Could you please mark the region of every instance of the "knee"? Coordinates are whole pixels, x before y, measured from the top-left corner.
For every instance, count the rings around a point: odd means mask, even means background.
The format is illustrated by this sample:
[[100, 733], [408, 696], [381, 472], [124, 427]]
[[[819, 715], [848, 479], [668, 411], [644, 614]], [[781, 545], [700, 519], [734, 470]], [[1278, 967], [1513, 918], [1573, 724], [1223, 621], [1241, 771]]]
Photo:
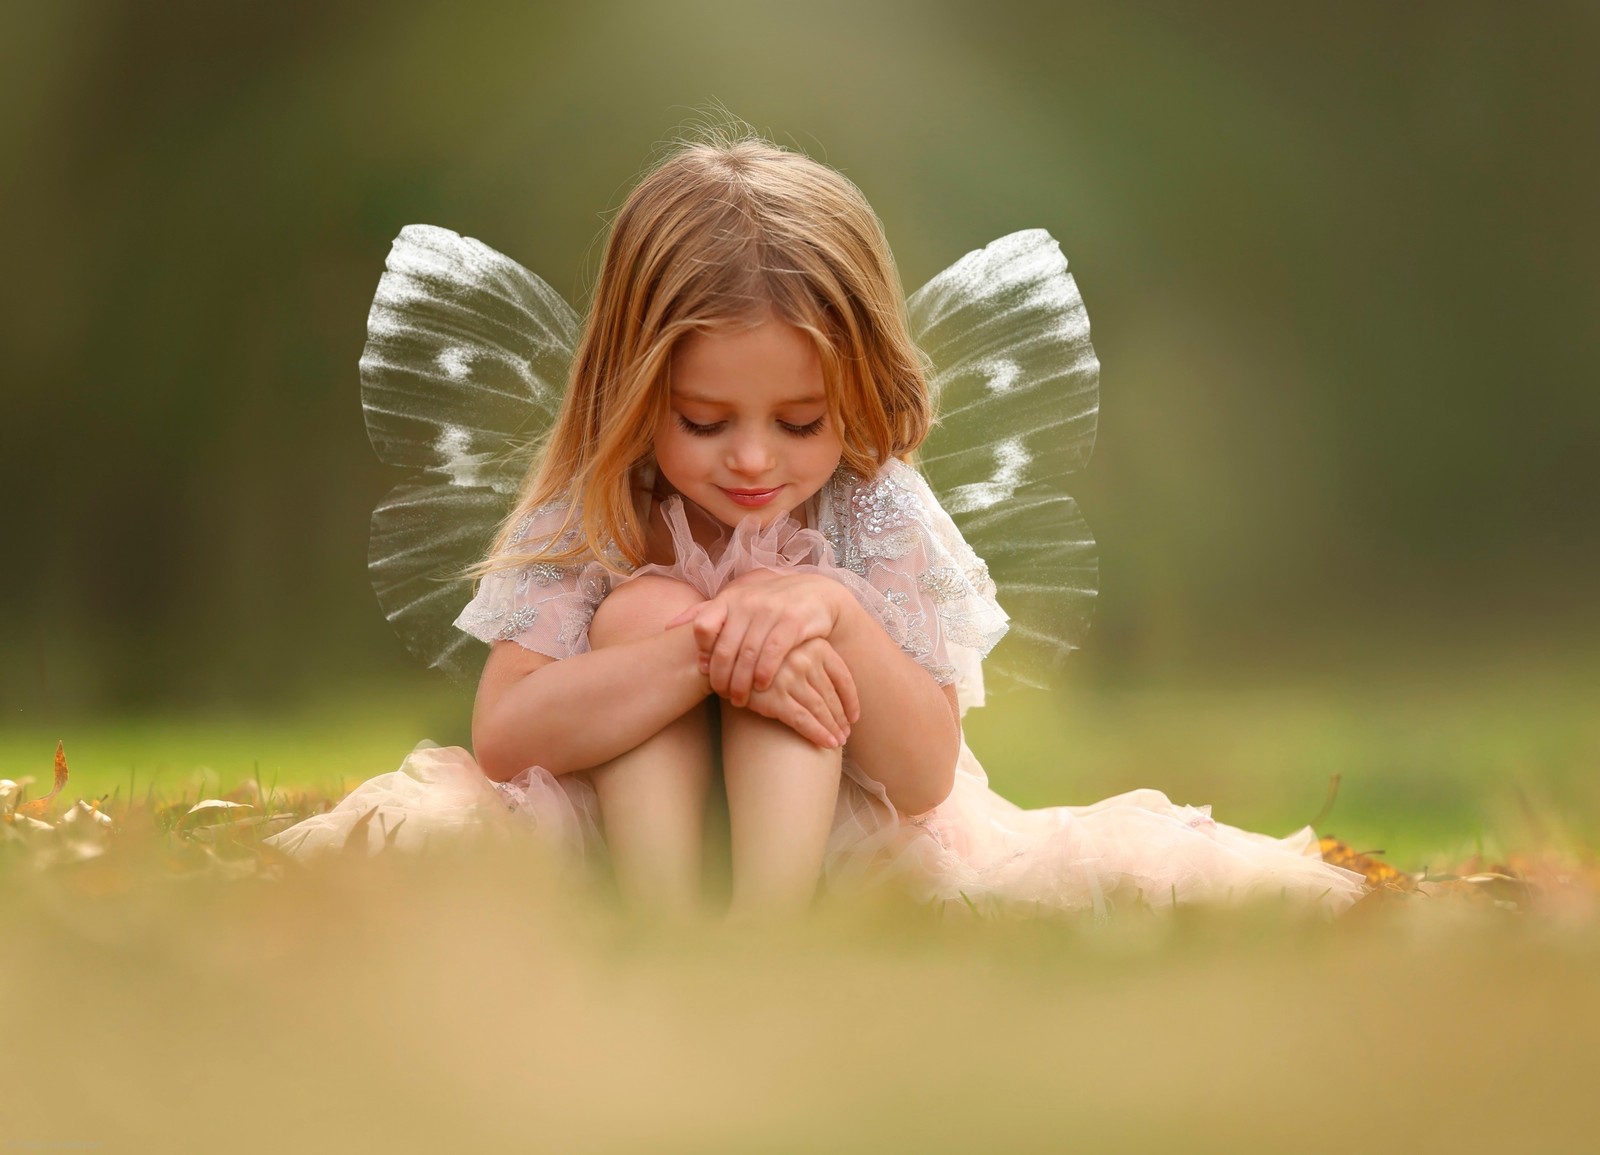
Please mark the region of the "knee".
[[648, 575], [627, 581], [608, 594], [595, 611], [589, 630], [590, 643], [595, 648], [624, 643], [659, 633], [669, 621], [685, 610], [706, 600], [694, 587], [671, 578], [657, 575]]

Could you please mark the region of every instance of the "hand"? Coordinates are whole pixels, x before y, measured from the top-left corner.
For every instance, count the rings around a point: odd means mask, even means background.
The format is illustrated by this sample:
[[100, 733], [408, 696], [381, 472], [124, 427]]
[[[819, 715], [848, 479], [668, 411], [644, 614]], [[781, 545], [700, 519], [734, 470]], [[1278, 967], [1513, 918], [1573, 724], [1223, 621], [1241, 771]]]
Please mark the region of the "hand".
[[713, 691], [740, 708], [748, 704], [751, 693], [768, 689], [789, 652], [804, 641], [829, 637], [841, 614], [840, 599], [849, 595], [836, 582], [815, 574], [790, 574], [758, 569], [731, 582], [717, 597], [687, 610], [668, 623], [666, 629], [692, 622], [699, 651], [701, 671], [709, 676]]
[[790, 649], [767, 688], [755, 691], [748, 698], [748, 708], [753, 712], [786, 724], [802, 737], [823, 748], [842, 748], [849, 739], [850, 725], [859, 718], [859, 703], [853, 679], [847, 666], [829, 642], [821, 638], [811, 638]]

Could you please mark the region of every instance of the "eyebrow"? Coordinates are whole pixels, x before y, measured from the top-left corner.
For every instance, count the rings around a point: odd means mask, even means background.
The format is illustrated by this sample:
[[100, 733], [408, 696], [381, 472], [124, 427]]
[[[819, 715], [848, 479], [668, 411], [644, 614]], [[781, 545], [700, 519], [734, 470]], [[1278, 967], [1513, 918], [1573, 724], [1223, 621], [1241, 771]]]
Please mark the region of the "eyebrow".
[[[671, 396], [676, 400], [693, 402], [715, 406], [725, 406], [731, 403], [726, 400], [708, 397], [674, 388], [671, 392]], [[789, 398], [781, 400], [777, 403], [779, 407], [791, 405], [799, 405], [819, 403], [826, 401], [826, 395], [818, 393], [796, 398]]]

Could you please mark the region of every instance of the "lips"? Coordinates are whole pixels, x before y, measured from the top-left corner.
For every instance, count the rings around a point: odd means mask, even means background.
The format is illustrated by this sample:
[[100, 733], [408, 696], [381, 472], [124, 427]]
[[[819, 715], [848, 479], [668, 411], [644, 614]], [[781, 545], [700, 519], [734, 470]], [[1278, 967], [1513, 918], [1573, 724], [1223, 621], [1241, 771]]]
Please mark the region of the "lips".
[[765, 506], [773, 500], [783, 487], [779, 486], [765, 489], [732, 489], [719, 487], [724, 494], [730, 501], [747, 508], [759, 508]]

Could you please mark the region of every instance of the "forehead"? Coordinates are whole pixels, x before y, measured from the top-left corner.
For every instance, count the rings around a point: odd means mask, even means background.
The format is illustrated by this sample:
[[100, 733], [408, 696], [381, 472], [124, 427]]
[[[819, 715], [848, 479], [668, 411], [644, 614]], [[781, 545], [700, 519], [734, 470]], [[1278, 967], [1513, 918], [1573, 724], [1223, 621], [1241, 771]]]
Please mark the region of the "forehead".
[[798, 401], [824, 399], [826, 383], [816, 348], [809, 334], [781, 320], [769, 318], [754, 325], [698, 331], [679, 342], [672, 356], [671, 388], [674, 397], [686, 400], [726, 401], [756, 393], [770, 400]]

